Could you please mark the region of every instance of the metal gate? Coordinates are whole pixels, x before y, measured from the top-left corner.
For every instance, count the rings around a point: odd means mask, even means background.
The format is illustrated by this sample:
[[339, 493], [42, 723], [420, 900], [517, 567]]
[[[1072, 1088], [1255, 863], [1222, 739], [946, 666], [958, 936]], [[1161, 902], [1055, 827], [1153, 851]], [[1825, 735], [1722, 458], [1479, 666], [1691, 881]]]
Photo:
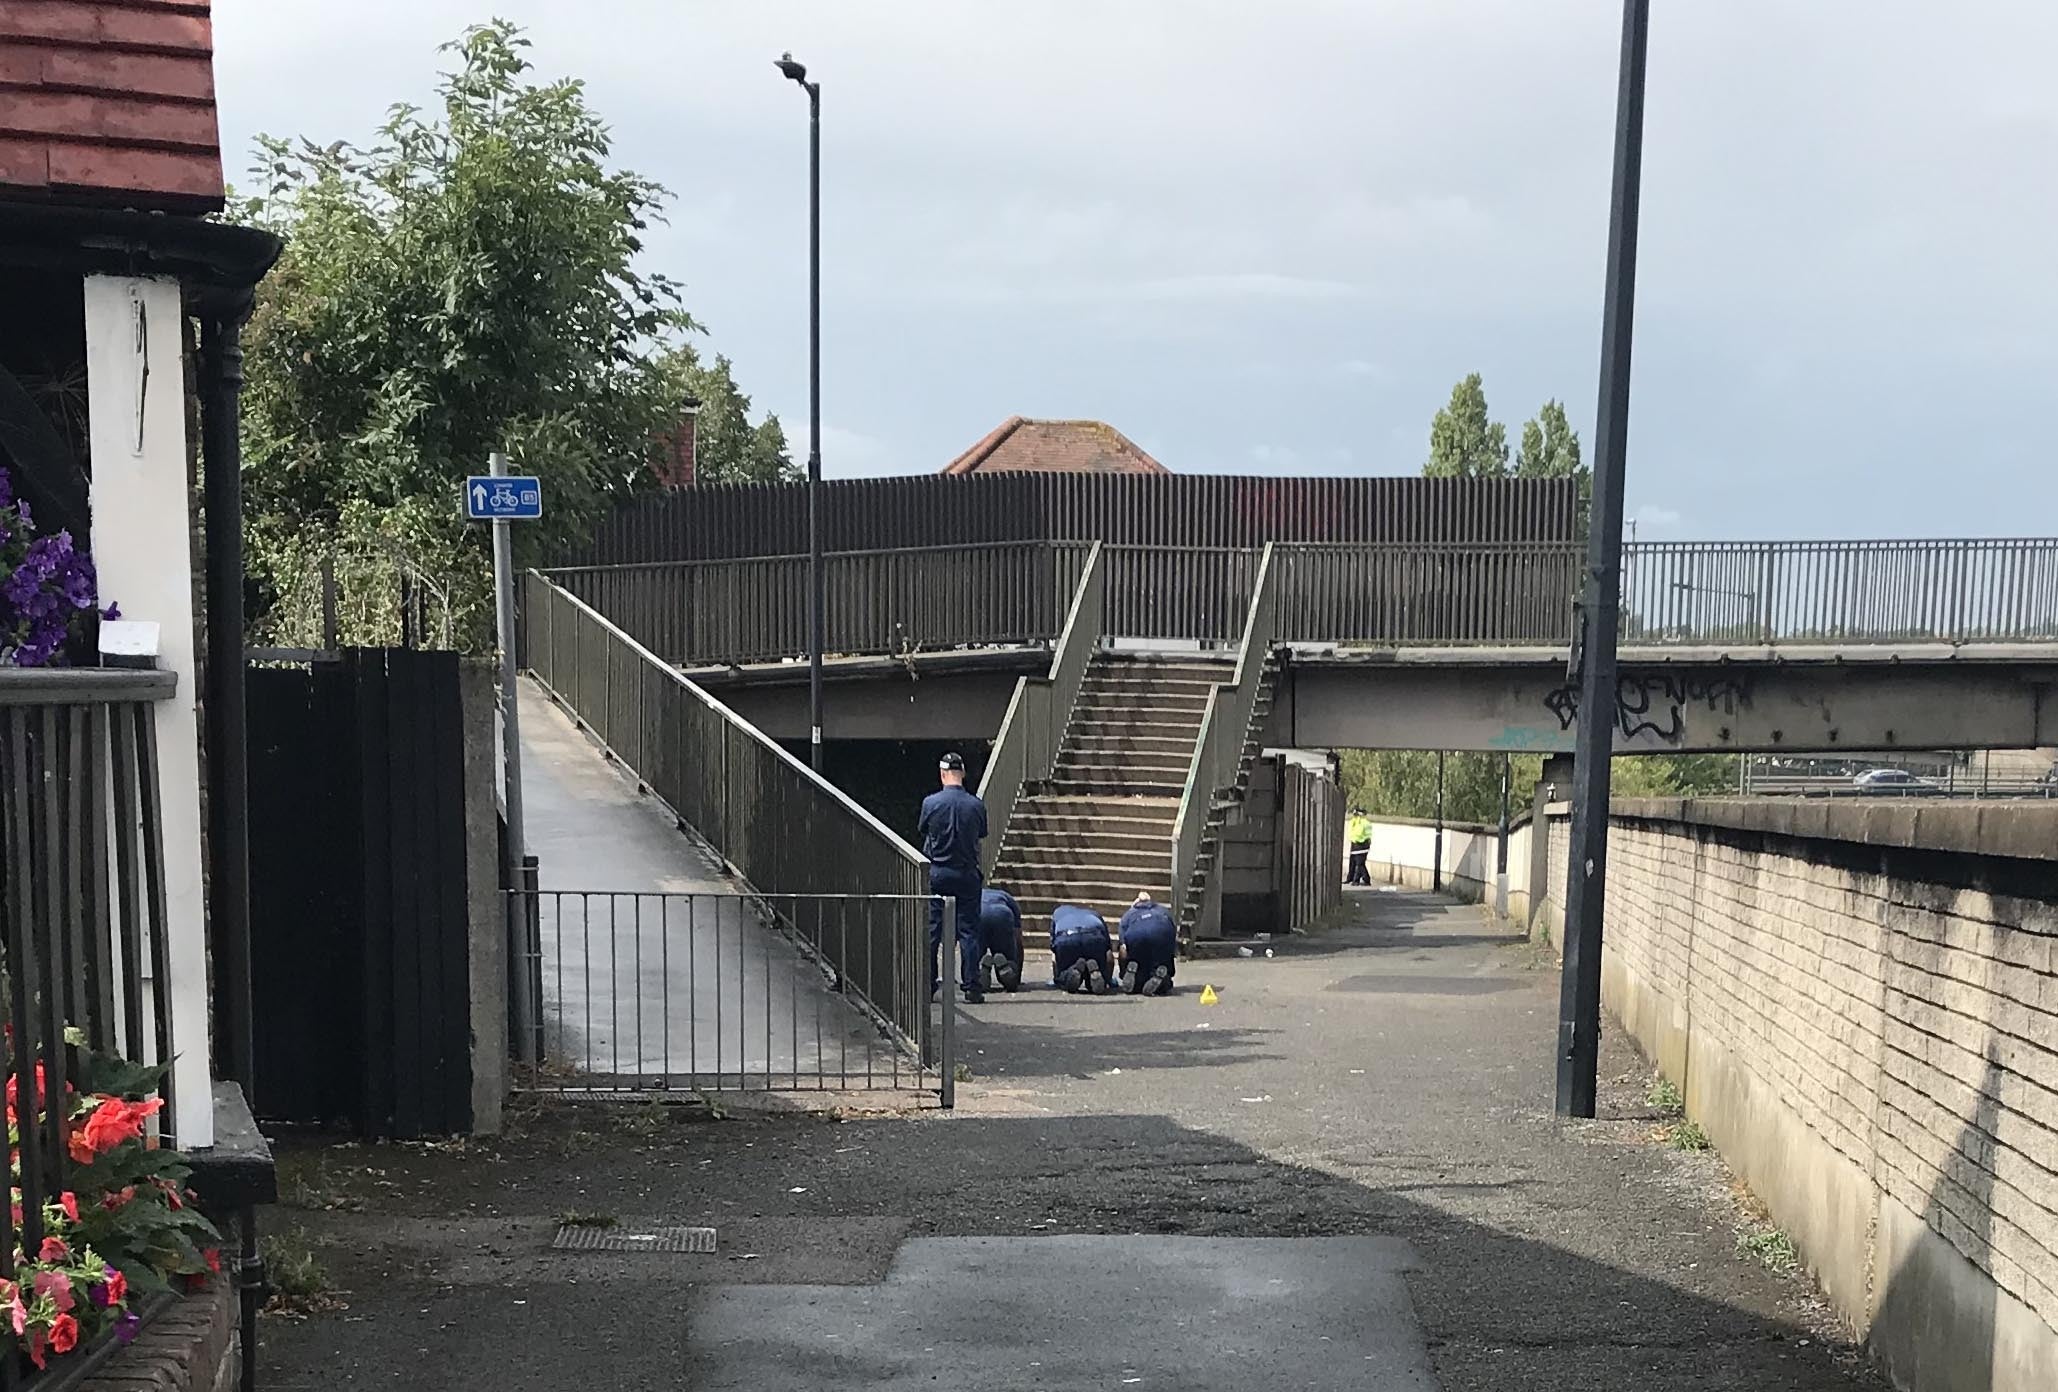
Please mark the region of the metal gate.
[[872, 895], [785, 895], [521, 889], [510, 892], [511, 910], [526, 927], [530, 998], [541, 1003], [526, 1081], [536, 1089], [586, 1093], [881, 1090], [936, 1093], [945, 1107], [953, 1103], [952, 1001], [929, 999], [928, 898]]

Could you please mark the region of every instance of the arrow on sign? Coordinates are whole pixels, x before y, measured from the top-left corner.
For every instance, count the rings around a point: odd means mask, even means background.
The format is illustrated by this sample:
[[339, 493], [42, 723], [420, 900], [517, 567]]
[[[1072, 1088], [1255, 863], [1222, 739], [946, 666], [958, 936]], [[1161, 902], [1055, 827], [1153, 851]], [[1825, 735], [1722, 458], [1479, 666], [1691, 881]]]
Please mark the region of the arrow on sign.
[[474, 506], [475, 511], [483, 511], [485, 506], [486, 490], [482, 484], [474, 484], [473, 488]]

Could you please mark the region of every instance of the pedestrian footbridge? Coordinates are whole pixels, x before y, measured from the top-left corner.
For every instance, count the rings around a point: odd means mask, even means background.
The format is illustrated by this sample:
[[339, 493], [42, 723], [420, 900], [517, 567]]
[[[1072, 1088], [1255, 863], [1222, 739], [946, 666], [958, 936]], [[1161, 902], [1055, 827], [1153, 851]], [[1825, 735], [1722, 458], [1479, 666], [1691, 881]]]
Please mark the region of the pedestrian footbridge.
[[[1060, 897], [1113, 907], [1144, 887], [1168, 896], [1188, 932], [1219, 922], [1223, 829], [1239, 815], [1260, 752], [1283, 747], [1570, 752], [1579, 690], [1567, 663], [1583, 550], [1573, 542], [1281, 543], [1241, 548], [1018, 541], [978, 546], [833, 553], [825, 557], [826, 739], [945, 740], [987, 748], [980, 785], [995, 827], [989, 863], [1038, 916]], [[1995, 748], [2058, 745], [2058, 539], [1850, 543], [1649, 543], [1625, 548], [1617, 753]], [[531, 575], [524, 616], [531, 659], [575, 665], [594, 638], [678, 679], [774, 740], [807, 737], [805, 557], [778, 556], [566, 567]], [[582, 699], [620, 702], [605, 684]], [[723, 777], [708, 763], [677, 776]]]

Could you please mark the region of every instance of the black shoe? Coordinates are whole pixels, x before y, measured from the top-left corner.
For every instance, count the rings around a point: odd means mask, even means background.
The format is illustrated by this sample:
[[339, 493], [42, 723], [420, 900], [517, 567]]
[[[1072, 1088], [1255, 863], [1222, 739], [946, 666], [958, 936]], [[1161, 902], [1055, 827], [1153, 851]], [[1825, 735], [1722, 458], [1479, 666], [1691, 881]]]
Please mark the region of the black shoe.
[[1132, 961], [1123, 966], [1122, 981], [1123, 988], [1127, 993], [1134, 994], [1138, 992], [1138, 977], [1139, 971], [1138, 964]]
[[1022, 978], [1021, 965], [1011, 960], [1004, 960], [1002, 965], [995, 973], [996, 979], [1003, 990], [1008, 993], [1014, 993], [1019, 990]]
[[1060, 988], [1068, 992], [1076, 992], [1080, 989], [1084, 970], [1080, 964], [1074, 963], [1058, 975], [1056, 983]]
[[1162, 996], [1170, 991], [1170, 969], [1162, 965], [1155, 969], [1151, 977], [1143, 983], [1142, 994], [1149, 996]]
[[985, 1002], [986, 996], [984, 991], [975, 989], [964, 989], [961, 993], [962, 999], [965, 1004], [977, 1005]]

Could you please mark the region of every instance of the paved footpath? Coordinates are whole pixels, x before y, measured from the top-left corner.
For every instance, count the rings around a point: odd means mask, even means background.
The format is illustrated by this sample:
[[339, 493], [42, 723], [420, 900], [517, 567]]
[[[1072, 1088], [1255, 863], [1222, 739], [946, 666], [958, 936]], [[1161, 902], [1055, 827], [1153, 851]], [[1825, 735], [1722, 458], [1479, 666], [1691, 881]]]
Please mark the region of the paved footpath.
[[[1882, 1386], [1831, 1336], [1806, 1286], [1736, 1255], [1737, 1216], [1718, 1160], [1654, 1144], [1642, 1062], [1611, 1040], [1601, 1122], [1563, 1124], [1550, 1115], [1556, 970], [1471, 908], [1416, 894], [1355, 893], [1346, 926], [1262, 956], [1192, 962], [1171, 1000], [1071, 997], [1040, 989], [973, 1008], [960, 1037], [972, 1074], [955, 1115], [706, 1115], [675, 1108], [527, 1117], [509, 1138], [450, 1147], [295, 1149], [285, 1158], [287, 1201], [269, 1221], [313, 1244], [349, 1308], [266, 1324], [267, 1388], [444, 1386], [454, 1388], [1130, 1388], [1596, 1389], [1600, 1392], [1850, 1392]], [[545, 1253], [556, 1219], [572, 1209], [638, 1227], [661, 1221], [716, 1225], [721, 1249], [708, 1258]]]
[[745, 1076], [813, 1080], [824, 1070], [863, 1069], [866, 1058], [887, 1054], [868, 1025], [825, 989], [822, 976], [762, 925], [735, 880], [704, 844], [679, 832], [673, 819], [576, 727], [561, 708], [526, 681], [520, 689], [527, 849], [538, 856], [545, 1049], [554, 1063], [584, 1074], [667, 1074], [680, 1079]]

